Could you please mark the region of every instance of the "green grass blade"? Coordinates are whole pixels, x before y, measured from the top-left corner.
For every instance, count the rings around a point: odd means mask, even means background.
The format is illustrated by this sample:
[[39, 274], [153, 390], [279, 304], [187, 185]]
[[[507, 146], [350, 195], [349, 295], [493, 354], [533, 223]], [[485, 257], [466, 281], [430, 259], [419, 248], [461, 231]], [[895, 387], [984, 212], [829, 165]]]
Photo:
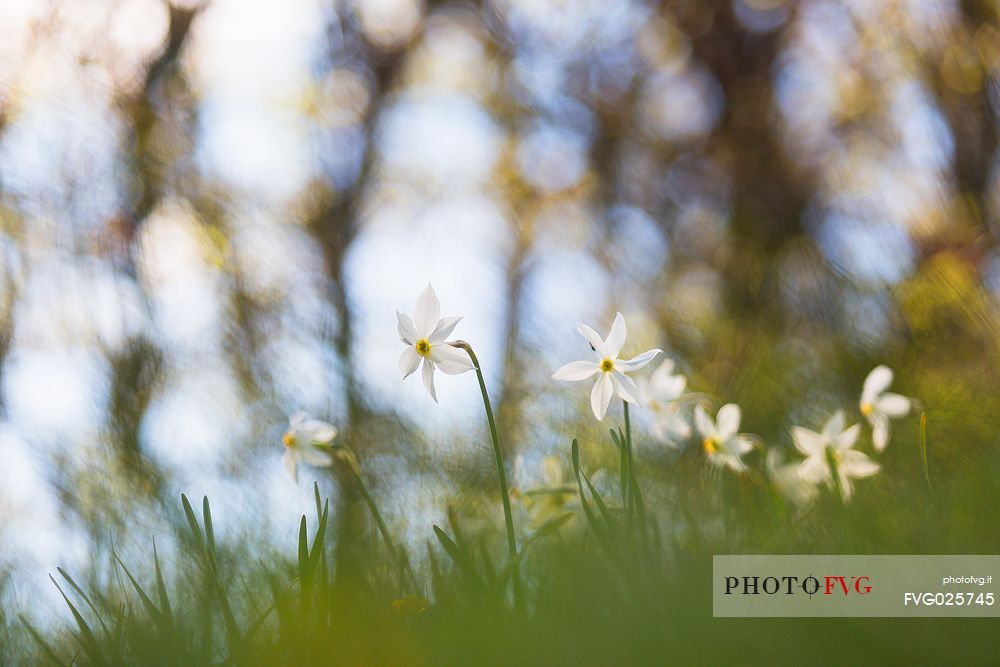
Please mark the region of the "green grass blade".
[[143, 589], [119, 556], [114, 554], [114, 558], [116, 562], [123, 570], [135, 589], [148, 613], [160, 626], [161, 623], [161, 615], [160, 611]]
[[181, 494], [182, 503], [189, 526], [199, 549], [203, 552], [205, 551], [205, 540], [195, 514], [191, 505], [185, 494]]
[[169, 633], [173, 633], [174, 623], [173, 615], [160, 564], [154, 538], [153, 547], [155, 572], [160, 611]]
[[600, 494], [593, 485], [586, 474], [581, 471], [582, 476], [600, 513], [609, 527], [609, 528], [613, 528], [613, 519], [610, 511]]
[[309, 553], [308, 544], [307, 521], [305, 516], [303, 515], [300, 520], [298, 546], [298, 554], [299, 576], [303, 586], [305, 585], [308, 579], [308, 569]]
[[574, 438], [571, 447], [571, 455], [574, 474], [576, 478], [579, 496], [584, 513], [591, 528], [601, 538], [604, 533], [604, 527], [600, 525], [586, 498], [583, 487], [582, 476], [580, 465], [579, 442]]
[[472, 560], [465, 551], [461, 548], [437, 525], [433, 525], [433, 529], [440, 543], [456, 565], [462, 571], [473, 581], [477, 588], [482, 588], [483, 583], [476, 570]]
[[321, 499], [318, 487], [318, 482], [314, 482], [314, 496], [316, 508], [317, 521], [319, 519], [322, 513], [322, 506]]
[[629, 489], [629, 484], [630, 474], [628, 452], [623, 445], [619, 450], [620, 454], [620, 485], [622, 501], [623, 506], [628, 513], [630, 507], [629, 498], [630, 494]]
[[234, 615], [232, 611], [219, 569], [214, 537], [214, 531], [209, 502], [207, 496], [203, 497], [203, 518], [205, 522], [205, 534], [203, 535], [192, 507], [186, 496], [182, 493], [182, 501], [189, 524], [201, 551], [207, 562], [210, 581], [218, 596], [221, 610], [227, 633], [227, 639], [231, 647], [238, 640], [239, 634]]
[[927, 486], [929, 491], [933, 491], [932, 485], [929, 475], [929, 470], [927, 454], [926, 429], [926, 412], [922, 412], [920, 416], [920, 422], [919, 443], [924, 475]]
[[[485, 540], [483, 539], [478, 541], [479, 552], [485, 581], [487, 586], [491, 591], [495, 590], [495, 586], [497, 579], [497, 572], [492, 559], [489, 554], [489, 550]], [[518, 558], [523, 550], [518, 553]]]
[[46, 656], [53, 664], [64, 666], [68, 664], [58, 657], [58, 655], [52, 646], [44, 638], [32, 624], [21, 616], [21, 621], [34, 641], [39, 645]]
[[204, 495], [203, 500], [203, 513], [205, 534], [208, 553], [213, 562], [217, 562], [217, 557], [215, 545], [213, 522], [208, 497]]
[[98, 610], [90, 598], [65, 570], [57, 566], [57, 570], [70, 586], [86, 603], [96, 616], [106, 637], [110, 637], [109, 632]]
[[618, 434], [615, 429], [610, 429], [610, 434], [614, 444], [617, 449], [621, 449], [624, 445], [624, 441], [620, 439]]
[[464, 552], [469, 553], [469, 545], [461, 529], [457, 514], [452, 506], [447, 507], [447, 516], [450, 527], [454, 536], [454, 541]]
[[313, 542], [313, 545], [308, 557], [308, 564], [309, 574], [311, 578], [316, 572], [319, 564], [320, 556], [324, 551], [323, 549], [328, 520], [328, 500], [322, 513]]
[[59, 591], [72, 613], [80, 631], [80, 642], [85, 652], [93, 662], [100, 663], [104, 662], [100, 646], [86, 621], [50, 573], [49, 578]]

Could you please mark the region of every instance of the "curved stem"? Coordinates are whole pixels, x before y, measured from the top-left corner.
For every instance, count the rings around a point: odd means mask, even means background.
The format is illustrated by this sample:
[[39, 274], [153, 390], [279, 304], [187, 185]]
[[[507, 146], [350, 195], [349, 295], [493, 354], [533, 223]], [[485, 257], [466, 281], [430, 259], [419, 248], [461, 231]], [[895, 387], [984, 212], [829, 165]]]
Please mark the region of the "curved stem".
[[503, 454], [498, 433], [483, 374], [477, 357], [471, 346], [466, 341], [456, 341], [451, 345], [463, 349], [469, 356], [476, 372], [484, 404], [487, 419], [490, 430], [499, 481], [501, 498], [504, 510], [509, 554], [514, 568], [512, 579], [514, 594], [515, 606], [520, 609], [521, 603], [521, 586], [518, 566], [516, 565], [517, 547], [510, 501], [509, 489], [505, 469]]

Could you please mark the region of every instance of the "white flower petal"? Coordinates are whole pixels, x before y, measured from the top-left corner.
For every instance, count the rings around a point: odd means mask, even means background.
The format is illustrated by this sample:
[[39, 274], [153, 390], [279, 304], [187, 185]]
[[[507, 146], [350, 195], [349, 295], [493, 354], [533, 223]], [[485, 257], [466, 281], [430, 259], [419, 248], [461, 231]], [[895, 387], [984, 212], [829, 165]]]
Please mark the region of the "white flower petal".
[[691, 427], [686, 418], [677, 411], [671, 416], [668, 412], [667, 423], [667, 432], [671, 435], [673, 440], [685, 440], [691, 437], [692, 431]]
[[304, 447], [298, 452], [298, 456], [301, 461], [309, 465], [317, 467], [329, 467], [332, 463], [332, 458], [329, 453], [320, 451], [311, 447]]
[[614, 385], [608, 373], [602, 373], [592, 389], [591, 404], [594, 415], [600, 422], [605, 416], [614, 391]]
[[439, 320], [433, 331], [428, 337], [428, 341], [433, 344], [445, 341], [451, 334], [457, 325], [463, 318], [460, 316], [455, 316], [451, 317], [446, 317]]
[[298, 411], [291, 416], [289, 420], [290, 427], [293, 429], [302, 423], [309, 419], [308, 413], [304, 411]]
[[654, 436], [658, 439], [671, 442], [676, 441], [685, 440], [691, 436], [691, 427], [689, 423], [675, 406], [671, 407], [657, 414], [653, 423], [653, 429]]
[[468, 371], [474, 368], [470, 357], [464, 350], [445, 343], [440, 343], [432, 345], [430, 352], [430, 357], [438, 369], [447, 374], [452, 375], [457, 375]]
[[877, 452], [882, 452], [888, 444], [890, 433], [890, 421], [885, 415], [879, 414], [874, 414], [869, 417], [873, 427], [872, 439], [874, 447]]
[[423, 290], [419, 296], [414, 317], [416, 333], [418, 338], [427, 338], [432, 333], [440, 318], [440, 303], [431, 285], [428, 283], [427, 287]]
[[284, 468], [294, 482], [298, 483], [297, 464], [297, 457], [292, 449], [287, 449], [282, 460]]
[[741, 456], [751, 451], [754, 447], [753, 442], [747, 437], [741, 435], [737, 435], [725, 442], [724, 447], [735, 455]]
[[726, 465], [736, 472], [740, 473], [744, 472], [748, 469], [746, 465], [740, 457], [728, 453], [720, 456], [724, 464]]
[[319, 420], [311, 419], [301, 424], [298, 428], [297, 438], [304, 445], [316, 443], [321, 444], [328, 444], [337, 436], [337, 429], [330, 423]]
[[810, 456], [822, 455], [824, 450], [826, 441], [823, 435], [803, 427], [796, 426], [791, 429], [794, 445], [803, 455]]
[[766, 450], [765, 461], [765, 465], [767, 470], [771, 475], [777, 472], [780, 465], [783, 461], [783, 455], [779, 450], [770, 448]]
[[606, 342], [607, 352], [608, 356], [613, 359], [617, 359], [624, 345], [627, 335], [626, 324], [622, 314], [618, 311], [615, 318]]
[[631, 372], [643, 368], [655, 358], [659, 354], [663, 351], [655, 348], [642, 353], [631, 359], [627, 360], [616, 360], [615, 365], [616, 369], [626, 372]]
[[414, 323], [408, 315], [397, 311], [397, 328], [400, 339], [403, 343], [409, 346], [413, 346], [417, 339], [417, 335]]
[[799, 477], [808, 482], [815, 484], [829, 478], [830, 474], [829, 468], [825, 459], [824, 455], [814, 455], [807, 458], [799, 464], [797, 470]]
[[835, 449], [843, 451], [849, 449], [854, 446], [860, 433], [861, 428], [860, 424], [855, 424], [849, 428], [835, 435], [832, 442]]
[[413, 346], [404, 349], [399, 358], [399, 369], [401, 374], [404, 379], [414, 372], [419, 365], [421, 357], [417, 353]]
[[838, 477], [840, 481], [840, 491], [843, 497], [844, 502], [846, 503], [850, 501], [853, 494], [853, 485], [849, 477], [842, 470], [838, 470]]
[[438, 402], [435, 389], [433, 376], [434, 374], [434, 362], [427, 358], [424, 357], [422, 369], [422, 376], [425, 387], [435, 402]]
[[871, 371], [866, 378], [863, 385], [862, 396], [862, 401], [873, 402], [874, 397], [884, 391], [891, 385], [893, 377], [893, 373], [891, 369], [884, 365], [880, 365]]
[[579, 324], [577, 328], [578, 332], [583, 335], [594, 349], [599, 358], [603, 359], [609, 357], [605, 343], [599, 334], [587, 325], [583, 324]]
[[675, 366], [675, 362], [670, 358], [665, 358], [651, 375], [650, 378], [651, 383], [655, 384], [662, 383], [669, 381], [672, 377], [673, 370]]
[[694, 415], [696, 427], [703, 438], [713, 438], [716, 434], [715, 424], [700, 404], [695, 407]]
[[846, 423], [846, 417], [843, 410], [837, 410], [830, 418], [823, 427], [822, 433], [828, 440], [832, 440], [840, 433], [844, 430]]
[[686, 378], [682, 375], [675, 375], [651, 384], [653, 394], [657, 400], [664, 402], [670, 402], [677, 399], [683, 394], [686, 387]]
[[637, 405], [641, 405], [638, 395], [638, 390], [634, 381], [630, 377], [616, 370], [610, 373], [615, 389], [620, 398], [630, 403]]
[[569, 363], [560, 368], [551, 378], [562, 381], [582, 381], [594, 375], [595, 373], [600, 372], [600, 365], [595, 362], [582, 360]]
[[911, 408], [911, 402], [907, 397], [894, 393], [883, 393], [876, 401], [874, 405], [874, 410], [889, 417], [896, 418], [906, 416], [909, 412]]
[[730, 403], [723, 406], [720, 409], [717, 416], [717, 436], [719, 440], [724, 441], [729, 440], [738, 431], [741, 419], [741, 411], [738, 405]]
[[839, 466], [841, 472], [850, 477], [859, 478], [868, 477], [878, 473], [880, 469], [880, 465], [863, 453], [855, 450], [848, 450], [843, 453], [843, 459]]

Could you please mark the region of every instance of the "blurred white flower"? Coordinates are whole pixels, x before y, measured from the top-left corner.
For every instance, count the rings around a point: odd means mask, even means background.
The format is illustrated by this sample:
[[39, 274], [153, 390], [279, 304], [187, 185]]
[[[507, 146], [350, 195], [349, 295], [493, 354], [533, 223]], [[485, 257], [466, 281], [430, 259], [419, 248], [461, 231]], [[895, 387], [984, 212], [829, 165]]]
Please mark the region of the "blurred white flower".
[[839, 486], [845, 502], [849, 501], [853, 492], [852, 478], [862, 478], [871, 476], [879, 471], [880, 466], [863, 453], [852, 449], [860, 432], [860, 425], [856, 424], [845, 429], [845, 416], [843, 411], [837, 411], [826, 423], [820, 433], [801, 427], [793, 427], [792, 434], [796, 448], [808, 457], [798, 465], [798, 473], [805, 481], [815, 484], [823, 482], [832, 487], [834, 482], [830, 464], [830, 458], [835, 463], [839, 480]]
[[640, 378], [637, 382], [641, 403], [653, 412], [651, 429], [652, 435], [660, 441], [676, 447], [678, 441], [687, 439], [691, 434], [691, 428], [676, 400], [684, 393], [686, 386], [686, 376], [673, 374], [674, 361], [666, 358], [648, 379]]
[[436, 368], [449, 375], [461, 374], [474, 368], [470, 358], [465, 352], [445, 342], [462, 317], [440, 317], [440, 303], [431, 285], [429, 283], [419, 296], [413, 319], [406, 315], [397, 311], [398, 334], [402, 342], [407, 346], [399, 358], [399, 369], [404, 379], [414, 372], [423, 359], [422, 377], [426, 388], [436, 403], [437, 401], [433, 375]]
[[559, 532], [564, 538], [574, 534], [584, 525], [578, 514], [582, 509], [575, 485], [569, 484], [565, 481], [561, 464], [555, 456], [544, 456], [540, 463], [539, 475], [535, 476], [529, 474], [525, 467], [523, 457], [519, 455], [515, 458], [514, 469], [514, 484], [511, 490], [512, 499], [520, 501], [524, 519], [523, 524], [531, 531], [537, 531], [553, 521], [568, 515], [573, 516], [560, 527]]
[[716, 422], [712, 420], [701, 405], [696, 406], [694, 415], [697, 427], [703, 439], [703, 447], [709, 460], [716, 465], [729, 467], [736, 472], [744, 472], [747, 468], [741, 457], [753, 449], [753, 444], [745, 434], [738, 433], [742, 413], [738, 405], [726, 404], [719, 409]]
[[796, 505], [805, 505], [813, 501], [819, 493], [815, 484], [804, 479], [798, 474], [799, 463], [783, 463], [783, 455], [777, 449], [768, 449], [766, 457], [766, 465], [768, 476], [778, 493]]
[[552, 377], [557, 380], [568, 381], [583, 381], [595, 375], [599, 375], [591, 394], [591, 405], [593, 412], [598, 420], [603, 420], [613, 394], [617, 393], [621, 399], [630, 403], [641, 404], [635, 382], [625, 374], [642, 368], [652, 361], [662, 351], [654, 348], [628, 360], [622, 360], [617, 358], [625, 344], [627, 334], [624, 316], [619, 312], [616, 316], [610, 332], [606, 340], [602, 339], [593, 329], [581, 323], [577, 329], [589, 342], [596, 355], [596, 361], [583, 360], [569, 363], [558, 370]]
[[286, 448], [283, 460], [284, 468], [297, 484], [298, 478], [297, 466], [299, 462], [318, 467], [329, 467], [332, 463], [331, 454], [318, 448], [322, 446], [329, 446], [337, 434], [337, 429], [331, 424], [321, 420], [311, 419], [306, 412], [298, 412], [291, 416], [288, 429], [281, 440]]
[[879, 452], [883, 451], [888, 443], [890, 434], [890, 419], [906, 416], [911, 408], [911, 401], [907, 397], [886, 391], [893, 381], [893, 371], [885, 365], [880, 365], [871, 371], [865, 379], [859, 405], [862, 415], [866, 417], [873, 429], [872, 438], [875, 449]]

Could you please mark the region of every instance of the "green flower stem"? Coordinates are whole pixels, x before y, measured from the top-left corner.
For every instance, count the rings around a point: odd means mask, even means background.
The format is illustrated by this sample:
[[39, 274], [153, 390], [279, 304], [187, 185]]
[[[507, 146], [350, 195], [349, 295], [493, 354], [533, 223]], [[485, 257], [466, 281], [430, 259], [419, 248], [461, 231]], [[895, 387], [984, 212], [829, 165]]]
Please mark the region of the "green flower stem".
[[629, 403], [623, 400], [624, 412], [625, 436], [624, 449], [627, 472], [625, 479], [628, 488], [625, 495], [626, 501], [626, 514], [629, 522], [631, 525], [635, 501], [634, 496], [634, 480], [632, 450], [632, 442], [630, 420]]
[[519, 568], [516, 564], [517, 554], [517, 548], [509, 490], [505, 469], [503, 454], [497, 429], [484, 378], [477, 356], [470, 345], [464, 341], [454, 341], [453, 345], [466, 351], [472, 362], [476, 372], [484, 404], [487, 419], [490, 431], [499, 480], [501, 498], [504, 510], [509, 553], [513, 570], [512, 581], [516, 608], [521, 608], [521, 585], [519, 573]]
[[839, 473], [839, 468], [837, 460], [833, 450], [828, 446], [825, 452], [833, 483], [833, 487], [840, 502], [841, 506], [846, 506], [845, 491], [841, 485], [841, 479]]
[[393, 541], [387, 526], [365, 482], [353, 453], [347, 455], [347, 463], [357, 482], [360, 491], [392, 556], [399, 571], [401, 585], [404, 585], [408, 577], [414, 593], [418, 592], [418, 586], [414, 576], [408, 565], [401, 548], [397, 548]]

